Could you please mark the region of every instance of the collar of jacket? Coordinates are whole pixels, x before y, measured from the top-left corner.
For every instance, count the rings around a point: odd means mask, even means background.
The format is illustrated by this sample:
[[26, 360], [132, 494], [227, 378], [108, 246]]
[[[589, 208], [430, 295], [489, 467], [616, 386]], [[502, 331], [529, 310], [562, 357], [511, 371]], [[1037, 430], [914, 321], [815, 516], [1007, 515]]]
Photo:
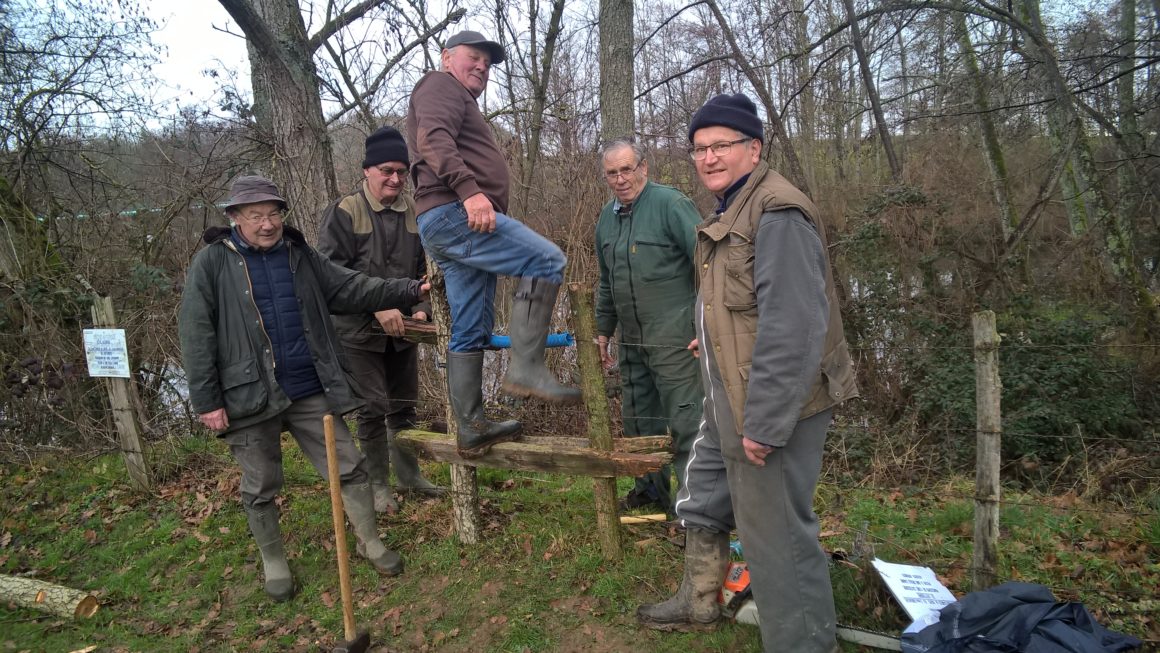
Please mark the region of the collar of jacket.
[[750, 177], [758, 170], [756, 169], [747, 174], [732, 184], [719, 199], [719, 204], [716, 210], [717, 213], [724, 213], [733, 202], [741, 188], [745, 186]]
[[391, 205], [388, 207], [378, 200], [369, 190], [369, 183], [365, 178], [362, 184], [362, 192], [372, 210], [377, 213], [382, 212], [386, 207], [397, 213], [404, 214], [407, 212], [407, 203], [404, 197], [404, 193], [402, 189]]

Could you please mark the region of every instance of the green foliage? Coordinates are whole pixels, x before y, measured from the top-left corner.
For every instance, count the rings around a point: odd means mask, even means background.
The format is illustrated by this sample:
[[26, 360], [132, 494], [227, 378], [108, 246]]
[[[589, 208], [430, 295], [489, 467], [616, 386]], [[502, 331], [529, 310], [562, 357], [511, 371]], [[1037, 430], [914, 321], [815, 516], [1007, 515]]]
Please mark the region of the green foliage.
[[[1076, 434], [1106, 437], [1141, 438], [1143, 431], [1142, 417], [1133, 390], [1134, 360], [1117, 356], [1104, 342], [1118, 326], [1109, 318], [1063, 306], [1036, 306], [1028, 300], [997, 316], [997, 326], [1003, 340], [1000, 346], [1000, 375], [1002, 383], [1003, 445], [1004, 459], [1030, 455], [1045, 461], [1058, 461], [1082, 445]], [[967, 432], [975, 427], [975, 383], [973, 355], [968, 331], [963, 325], [915, 321], [913, 327], [926, 335], [928, 346], [912, 352], [907, 361], [913, 377], [913, 402], [920, 421], [936, 429]], [[973, 441], [965, 436], [955, 440], [964, 443], [964, 455], [973, 451]]]

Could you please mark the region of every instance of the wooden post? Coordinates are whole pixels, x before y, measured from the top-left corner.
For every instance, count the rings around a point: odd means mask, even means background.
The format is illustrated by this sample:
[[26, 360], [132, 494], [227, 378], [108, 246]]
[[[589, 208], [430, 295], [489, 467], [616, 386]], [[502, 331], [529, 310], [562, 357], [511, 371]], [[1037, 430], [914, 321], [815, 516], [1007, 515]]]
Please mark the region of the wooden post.
[[[103, 377], [108, 393], [115, 425], [119, 434], [120, 445], [132, 485], [139, 490], [147, 491], [152, 487], [141, 443], [141, 403], [131, 379], [112, 377]], [[116, 328], [116, 317], [111, 297], [95, 296], [92, 308], [92, 315], [96, 328]]]
[[1001, 389], [998, 354], [1000, 339], [996, 329], [995, 314], [991, 311], [982, 311], [972, 315], [976, 380], [977, 446], [975, 511], [972, 568], [972, 588], [975, 592], [995, 585], [997, 576], [1000, 495]]
[[[608, 453], [613, 450], [608, 404], [600, 358], [596, 342], [597, 337], [592, 293], [578, 283], [569, 283], [569, 294], [575, 326], [575, 335], [578, 362], [581, 375], [581, 384], [587, 411], [588, 431], [592, 449]], [[621, 559], [622, 553], [616, 495], [616, 478], [599, 478], [593, 478], [593, 490], [597, 520], [597, 528], [604, 556], [611, 560]]]
[[[463, 544], [476, 544], [479, 540], [480, 527], [477, 476], [475, 466], [451, 464], [449, 468], [450, 472], [454, 530]], [[446, 360], [450, 336], [451, 321], [449, 307], [446, 300], [443, 274], [434, 261], [428, 256], [427, 261], [428, 277], [432, 285], [430, 295], [437, 342], [436, 346], [437, 356]], [[448, 433], [454, 442], [458, 437], [458, 424], [451, 406], [449, 385], [444, 367], [444, 387], [446, 392], [445, 415]]]

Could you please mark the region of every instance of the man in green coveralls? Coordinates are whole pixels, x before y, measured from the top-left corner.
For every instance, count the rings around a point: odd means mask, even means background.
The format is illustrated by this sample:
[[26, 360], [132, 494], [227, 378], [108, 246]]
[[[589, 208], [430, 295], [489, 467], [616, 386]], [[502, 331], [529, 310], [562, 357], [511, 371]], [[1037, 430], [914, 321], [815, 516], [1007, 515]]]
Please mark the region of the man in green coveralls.
[[[703, 389], [696, 360], [686, 348], [695, 337], [693, 311], [696, 295], [693, 258], [699, 214], [690, 199], [673, 188], [649, 181], [644, 149], [628, 138], [611, 141], [602, 150], [602, 174], [615, 196], [602, 210], [594, 236], [600, 276], [596, 307], [598, 342], [602, 362], [607, 369], [619, 362], [623, 390], [622, 413], [625, 435], [638, 436], [672, 434], [678, 487], [683, 485], [688, 455], [702, 415]], [[671, 513], [674, 493], [670, 489], [670, 468], [637, 478], [635, 487], [622, 502], [623, 508], [636, 508], [653, 504]], [[616, 357], [609, 352], [609, 340], [620, 325], [619, 353]]]

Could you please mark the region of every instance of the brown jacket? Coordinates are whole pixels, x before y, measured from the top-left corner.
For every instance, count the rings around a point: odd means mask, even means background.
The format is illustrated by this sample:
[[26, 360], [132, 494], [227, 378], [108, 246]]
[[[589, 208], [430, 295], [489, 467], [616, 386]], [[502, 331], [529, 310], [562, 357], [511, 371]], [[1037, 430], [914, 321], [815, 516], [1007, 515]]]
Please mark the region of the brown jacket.
[[[696, 258], [700, 275], [700, 292], [704, 307], [704, 322], [735, 421], [736, 432], [753, 438], [755, 434], [745, 428], [746, 408], [759, 319], [757, 287], [754, 275], [757, 230], [763, 215], [786, 209], [797, 209], [811, 223], [821, 241], [828, 317], [820, 364], [807, 391], [801, 397], [798, 420], [814, 415], [858, 394], [851, 361], [844, 335], [836, 292], [828, 260], [825, 256], [826, 236], [815, 206], [805, 195], [761, 161], [724, 213], [711, 217], [699, 225]], [[768, 444], [783, 445], [790, 433], [755, 438]]]
[[[353, 191], [333, 202], [324, 211], [319, 231], [317, 250], [337, 264], [376, 278], [420, 278], [426, 274], [426, 260], [418, 233], [414, 203], [407, 191], [402, 192], [391, 205], [385, 206], [370, 194], [365, 181]], [[332, 315], [336, 330], [344, 347], [384, 353], [388, 345], [399, 351], [415, 345], [407, 340], [387, 336], [372, 313], [348, 315]], [[399, 310], [409, 317], [419, 310], [431, 316], [430, 303], [422, 302]]]
[[496, 144], [492, 130], [480, 111], [476, 100], [461, 83], [447, 72], [430, 71], [417, 83], [411, 94], [406, 129], [412, 159], [411, 173], [415, 192], [416, 211], [419, 215], [432, 208], [464, 199], [481, 192], [489, 199], [497, 212], [507, 213], [510, 180], [506, 160]]

